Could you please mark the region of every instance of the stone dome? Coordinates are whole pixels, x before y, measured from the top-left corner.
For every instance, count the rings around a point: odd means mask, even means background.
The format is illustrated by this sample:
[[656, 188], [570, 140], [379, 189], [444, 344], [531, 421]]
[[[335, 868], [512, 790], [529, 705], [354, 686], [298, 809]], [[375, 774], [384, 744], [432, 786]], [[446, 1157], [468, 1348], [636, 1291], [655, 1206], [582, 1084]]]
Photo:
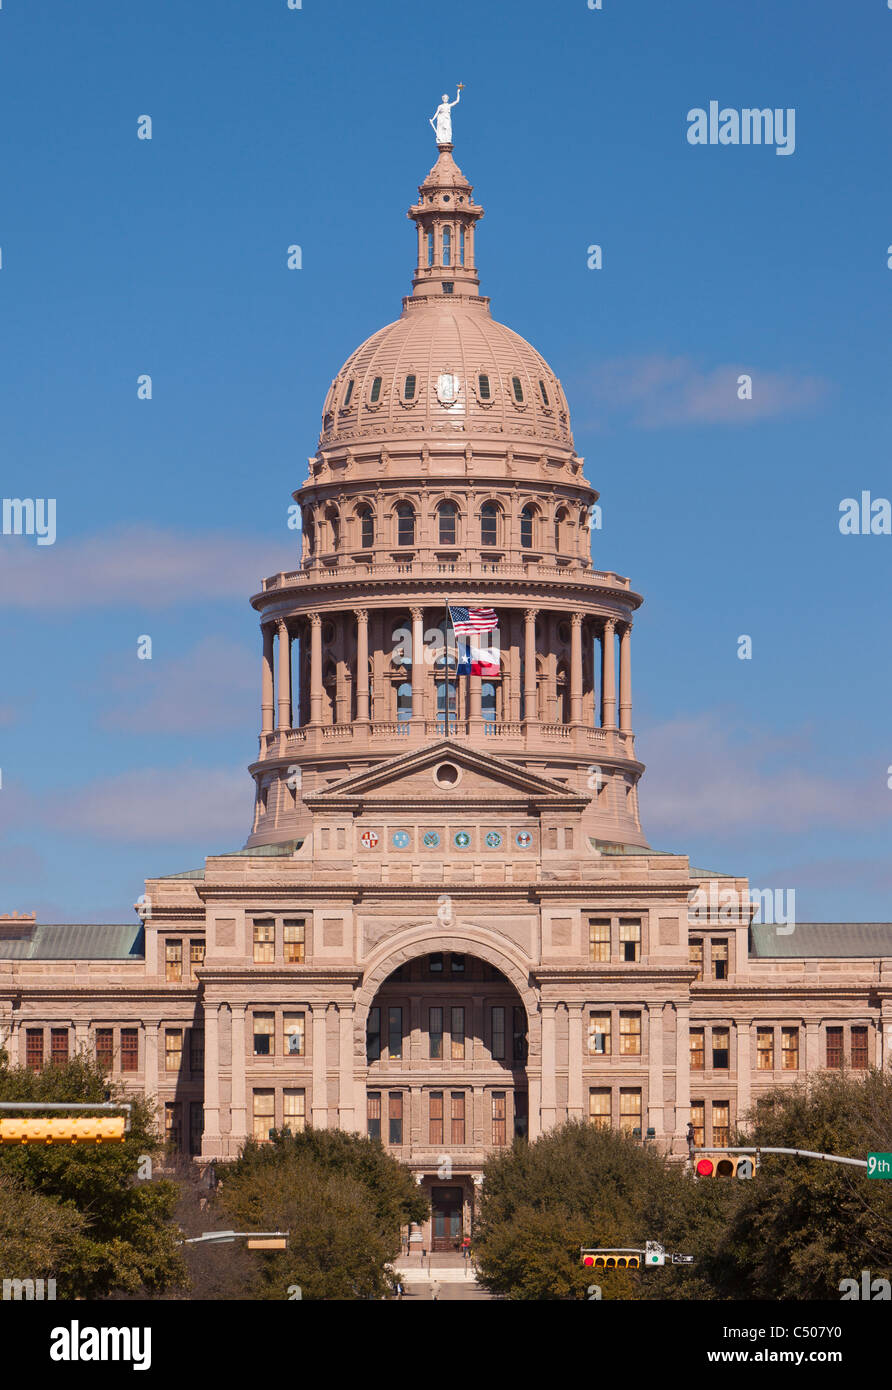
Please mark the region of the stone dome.
[[492, 318], [485, 302], [440, 295], [408, 300], [401, 318], [374, 333], [352, 353], [333, 382], [326, 398], [319, 447], [348, 443], [371, 437], [464, 435], [497, 436], [505, 440], [535, 440], [573, 450], [568, 408], [560, 382], [543, 357], [522, 336]]

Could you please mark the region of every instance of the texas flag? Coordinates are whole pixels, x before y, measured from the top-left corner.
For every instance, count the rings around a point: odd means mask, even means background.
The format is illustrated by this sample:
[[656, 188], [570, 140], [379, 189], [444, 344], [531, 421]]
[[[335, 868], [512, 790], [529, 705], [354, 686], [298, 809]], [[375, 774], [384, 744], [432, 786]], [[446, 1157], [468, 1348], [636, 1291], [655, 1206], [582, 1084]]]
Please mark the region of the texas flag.
[[487, 647], [481, 647], [472, 642], [464, 642], [459, 648], [457, 674], [471, 674], [483, 677], [493, 677], [500, 675], [500, 650], [498, 644]]

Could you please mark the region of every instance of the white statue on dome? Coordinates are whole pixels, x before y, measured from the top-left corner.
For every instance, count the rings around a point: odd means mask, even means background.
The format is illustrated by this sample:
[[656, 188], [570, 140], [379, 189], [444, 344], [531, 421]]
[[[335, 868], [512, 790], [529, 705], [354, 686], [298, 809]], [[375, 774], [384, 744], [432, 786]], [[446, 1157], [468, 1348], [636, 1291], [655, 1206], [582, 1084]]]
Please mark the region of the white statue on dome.
[[457, 94], [455, 102], [450, 102], [447, 94], [443, 94], [441, 102], [429, 123], [435, 131], [437, 145], [452, 144], [452, 131], [451, 108], [459, 103], [461, 90], [465, 87], [463, 83], [459, 83], [457, 87]]

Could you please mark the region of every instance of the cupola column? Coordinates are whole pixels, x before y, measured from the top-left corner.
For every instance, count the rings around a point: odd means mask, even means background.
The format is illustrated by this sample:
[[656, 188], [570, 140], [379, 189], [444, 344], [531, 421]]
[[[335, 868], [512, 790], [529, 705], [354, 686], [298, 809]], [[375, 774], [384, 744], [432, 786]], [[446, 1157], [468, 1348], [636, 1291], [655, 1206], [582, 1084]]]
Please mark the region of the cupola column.
[[281, 730], [291, 730], [291, 640], [286, 621], [281, 618], [278, 623], [278, 720], [277, 727]]
[[274, 702], [274, 679], [273, 662], [274, 632], [271, 624], [262, 624], [263, 655], [262, 660], [262, 733], [267, 734], [273, 732], [275, 711]]
[[616, 689], [615, 666], [615, 633], [616, 619], [606, 618], [602, 636], [602, 727], [609, 728], [616, 728]]
[[531, 608], [525, 610], [524, 616], [525, 624], [524, 638], [525, 642], [524, 655], [524, 703], [525, 723], [538, 722], [535, 640], [535, 623], [538, 610]]
[[583, 682], [582, 659], [582, 632], [583, 614], [578, 612], [571, 615], [571, 661], [570, 684], [570, 719], [572, 724], [581, 724], [583, 720]]
[[368, 613], [366, 609], [354, 610], [357, 622], [356, 722], [368, 722], [369, 716], [368, 624]]
[[424, 717], [424, 680], [425, 676], [423, 634], [423, 608], [414, 607], [410, 610], [412, 622], [412, 717], [413, 723], [420, 724]]
[[631, 644], [631, 624], [626, 623], [621, 634], [620, 655], [620, 730], [626, 732], [630, 732], [632, 727], [631, 666], [630, 648]]
[[311, 629], [310, 695], [310, 723], [321, 724], [322, 720], [323, 686], [322, 679], [322, 636], [321, 632], [322, 622], [319, 613], [309, 613]]

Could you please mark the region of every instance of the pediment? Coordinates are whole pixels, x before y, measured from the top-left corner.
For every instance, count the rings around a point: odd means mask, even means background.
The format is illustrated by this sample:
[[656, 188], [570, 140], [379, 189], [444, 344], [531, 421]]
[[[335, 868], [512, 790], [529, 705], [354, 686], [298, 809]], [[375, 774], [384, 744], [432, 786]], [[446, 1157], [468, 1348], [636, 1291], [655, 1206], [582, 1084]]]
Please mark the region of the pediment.
[[[416, 804], [454, 805], [463, 801], [487, 801], [506, 805], [522, 803], [581, 810], [590, 799], [557, 781], [530, 772], [507, 760], [444, 739], [435, 744], [399, 755], [330, 785], [322, 791], [305, 795], [304, 801], [311, 809], [321, 810], [328, 806], [374, 806]], [[454, 785], [444, 785], [437, 777], [437, 771], [445, 764], [453, 764], [458, 774]]]

